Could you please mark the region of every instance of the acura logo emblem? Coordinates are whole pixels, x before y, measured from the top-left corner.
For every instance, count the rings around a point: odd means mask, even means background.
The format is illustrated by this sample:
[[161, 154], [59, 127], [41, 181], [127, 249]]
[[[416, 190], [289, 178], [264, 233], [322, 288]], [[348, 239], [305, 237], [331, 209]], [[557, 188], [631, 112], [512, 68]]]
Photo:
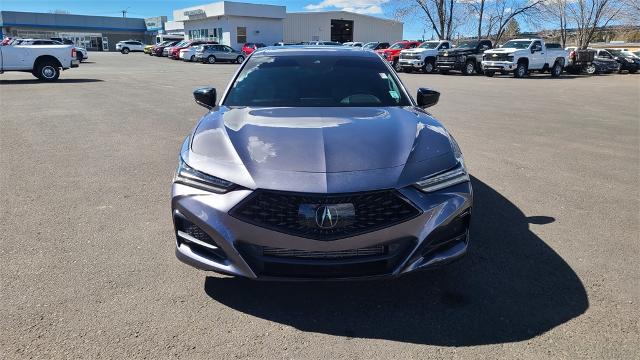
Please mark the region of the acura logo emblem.
[[326, 205], [322, 205], [317, 207], [315, 216], [315, 220], [318, 227], [326, 229], [334, 228], [337, 224], [338, 220], [338, 212], [336, 208], [332, 206]]

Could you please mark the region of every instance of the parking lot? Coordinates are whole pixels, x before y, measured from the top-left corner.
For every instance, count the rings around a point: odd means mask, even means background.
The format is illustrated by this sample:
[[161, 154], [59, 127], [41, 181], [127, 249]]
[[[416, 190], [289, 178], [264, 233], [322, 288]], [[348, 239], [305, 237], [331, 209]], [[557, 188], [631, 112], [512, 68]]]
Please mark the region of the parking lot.
[[413, 93], [421, 86], [441, 90], [440, 103], [430, 110], [458, 139], [471, 173], [475, 193], [470, 252], [463, 260], [441, 269], [387, 281], [287, 283], [254, 282], [202, 272], [180, 263], [174, 256], [175, 239], [170, 214], [170, 186], [182, 141], [206, 110], [193, 102], [192, 89], [210, 84], [222, 92], [238, 64], [191, 64], [140, 54], [90, 53], [90, 61], [63, 73], [57, 83], [39, 83], [28, 73], [0, 74], [0, 187], [2, 194], [0, 270], [0, 358], [294, 358], [405, 359], [409, 358], [630, 359], [640, 356], [639, 272], [640, 75], [572, 76], [550, 79], [548, 74], [527, 78], [410, 74], [399, 75]]

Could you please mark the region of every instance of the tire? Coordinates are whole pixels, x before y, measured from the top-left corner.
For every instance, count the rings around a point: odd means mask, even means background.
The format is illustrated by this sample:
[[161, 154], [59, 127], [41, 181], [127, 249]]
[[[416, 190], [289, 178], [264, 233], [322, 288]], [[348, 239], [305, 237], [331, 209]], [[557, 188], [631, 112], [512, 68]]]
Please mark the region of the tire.
[[209, 64], [214, 64], [216, 63], [216, 59], [215, 56], [211, 55], [208, 58], [207, 56], [206, 62]]
[[52, 82], [58, 80], [60, 74], [60, 70], [57, 64], [53, 62], [49, 61], [44, 61], [39, 63], [36, 67], [35, 73], [34, 75], [40, 80], [48, 82]]
[[244, 62], [245, 58], [245, 57], [241, 55], [236, 58], [236, 63], [238, 64], [242, 64]]
[[493, 77], [495, 75], [495, 71], [491, 70], [487, 70], [483, 72], [486, 77]]
[[523, 62], [520, 63], [519, 62], [514, 72], [514, 77], [519, 78], [521, 78], [525, 77], [528, 73], [528, 66]]
[[423, 72], [431, 74], [431, 73], [435, 72], [435, 61], [432, 59], [427, 59], [423, 67]]
[[469, 61], [466, 62], [464, 68], [462, 69], [462, 73], [465, 75], [472, 75], [476, 72], [475, 71], [476, 66], [474, 61], [469, 60]]
[[130, 51], [130, 49], [125, 47], [125, 49], [124, 47], [121, 51], [122, 54], [128, 54]]
[[195, 55], [192, 55], [189, 60], [189, 62], [194, 62], [195, 60]]
[[585, 72], [589, 75], [594, 75], [598, 74], [597, 67], [592, 63], [586, 67]]
[[629, 73], [634, 74], [639, 70], [637, 69], [633, 69], [629, 70]]
[[393, 66], [396, 72], [402, 72], [402, 67], [399, 63], [398, 59], [397, 59], [393, 62]]
[[556, 78], [560, 77], [561, 76], [563, 67], [561, 62], [560, 61], [556, 61], [550, 71], [550, 73], [551, 77]]
[[83, 57], [82, 53], [78, 51], [76, 57], [79, 62], [82, 62], [83, 58]]

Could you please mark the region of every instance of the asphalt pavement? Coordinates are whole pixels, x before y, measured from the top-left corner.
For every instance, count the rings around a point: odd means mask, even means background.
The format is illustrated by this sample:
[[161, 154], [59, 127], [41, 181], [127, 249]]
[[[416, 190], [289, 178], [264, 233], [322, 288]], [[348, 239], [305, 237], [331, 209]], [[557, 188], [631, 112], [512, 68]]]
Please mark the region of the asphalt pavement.
[[458, 140], [472, 175], [475, 194], [470, 251], [466, 258], [445, 268], [387, 281], [328, 283], [257, 283], [199, 271], [180, 263], [174, 256], [174, 238], [170, 213], [170, 185], [181, 142], [206, 110], [193, 102], [191, 91], [200, 86], [214, 86], [222, 92], [238, 65], [229, 64], [190, 64], [144, 54], [90, 53], [90, 61], [63, 73], [58, 83], [39, 83], [28, 73], [0, 74], [0, 234], [0, 358], [130, 358], [381, 359], [592, 359], [636, 359], [640, 357], [640, 253], [640, 75], [566, 76], [554, 80], [543, 74], [525, 78], [448, 75], [400, 74], [412, 94], [421, 86], [442, 91], [440, 103], [430, 110]]

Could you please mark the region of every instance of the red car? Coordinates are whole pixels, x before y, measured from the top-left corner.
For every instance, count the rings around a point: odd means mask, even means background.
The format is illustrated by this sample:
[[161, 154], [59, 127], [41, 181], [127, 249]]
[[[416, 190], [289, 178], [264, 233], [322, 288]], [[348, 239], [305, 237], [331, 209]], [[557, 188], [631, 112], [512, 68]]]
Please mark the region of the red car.
[[392, 64], [396, 71], [401, 71], [402, 69], [398, 61], [401, 50], [413, 48], [417, 47], [422, 43], [419, 41], [408, 41], [404, 40], [395, 43], [387, 49], [376, 50], [377, 53], [384, 57], [388, 62]]
[[198, 40], [191, 40], [193, 41], [188, 41], [184, 43], [179, 46], [174, 46], [170, 48], [169, 52], [168, 57], [175, 60], [179, 60], [180, 58], [179, 59], [180, 50], [183, 49], [193, 46], [195, 46], [205, 44], [218, 44], [218, 43], [214, 41]]
[[265, 44], [261, 43], [245, 43], [241, 49], [241, 53], [246, 57], [259, 48], [267, 46]]

